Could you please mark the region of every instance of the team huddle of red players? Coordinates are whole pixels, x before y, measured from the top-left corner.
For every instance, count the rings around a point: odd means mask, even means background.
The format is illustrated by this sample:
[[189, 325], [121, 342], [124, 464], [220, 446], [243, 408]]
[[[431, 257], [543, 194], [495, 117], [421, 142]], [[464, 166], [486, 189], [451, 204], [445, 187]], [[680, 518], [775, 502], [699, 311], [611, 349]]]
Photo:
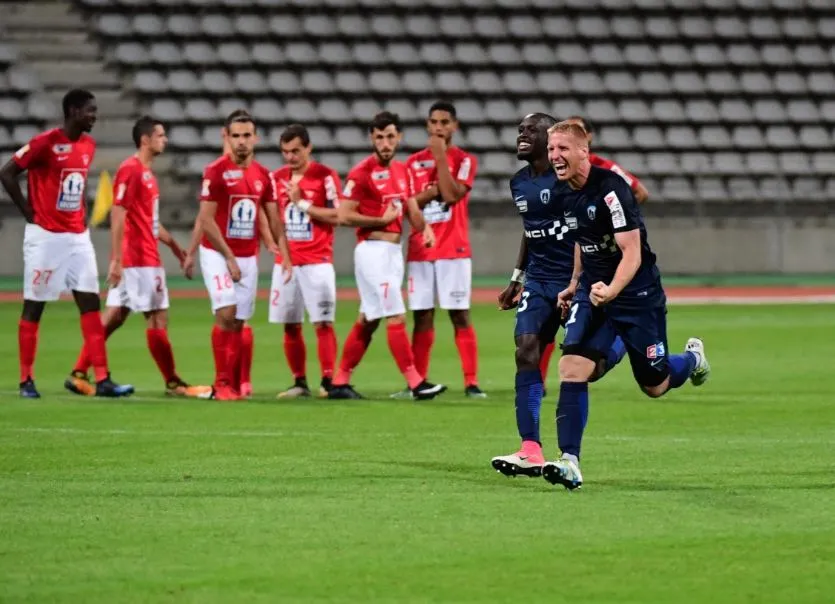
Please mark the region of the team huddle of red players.
[[[19, 327], [21, 396], [35, 398], [34, 365], [40, 317], [46, 303], [71, 290], [80, 310], [84, 346], [65, 387], [81, 395], [127, 396], [134, 387], [115, 384], [109, 377], [105, 340], [135, 311], [147, 317], [147, 343], [170, 395], [235, 400], [250, 395], [253, 334], [246, 322], [254, 315], [260, 244], [276, 254], [269, 300], [269, 322], [283, 324], [285, 352], [295, 383], [278, 397], [312, 396], [306, 378], [306, 348], [301, 329], [305, 310], [315, 326], [321, 378], [318, 395], [336, 399], [362, 398], [348, 382], [384, 318], [390, 350], [408, 388], [398, 395], [428, 400], [447, 388], [428, 381], [435, 304], [449, 311], [461, 360], [466, 396], [485, 397], [477, 382], [477, 344], [469, 313], [472, 269], [468, 229], [468, 201], [477, 169], [477, 159], [451, 143], [458, 124], [454, 106], [439, 101], [428, 111], [428, 146], [403, 162], [394, 159], [402, 136], [398, 115], [387, 112], [376, 114], [367, 128], [373, 152], [350, 171], [342, 188], [336, 171], [311, 159], [312, 143], [304, 126], [290, 125], [279, 138], [285, 165], [272, 173], [254, 159], [257, 132], [255, 119], [244, 110], [234, 111], [224, 123], [224, 153], [204, 169], [199, 210], [190, 244], [183, 250], [159, 221], [160, 194], [151, 165], [167, 144], [164, 124], [147, 116], [139, 119], [132, 132], [138, 152], [123, 162], [115, 176], [107, 309], [101, 314], [96, 259], [86, 225], [85, 190], [96, 146], [89, 133], [96, 120], [96, 99], [86, 90], [72, 90], [63, 98], [64, 126], [36, 136], [0, 170], [0, 180], [27, 220], [24, 238], [24, 305]], [[167, 332], [168, 291], [157, 242], [165, 243], [180, 261], [187, 277], [191, 277], [198, 257], [215, 320], [211, 336], [216, 376], [212, 386], [191, 386], [178, 376]], [[346, 338], [337, 367], [337, 340], [333, 325], [336, 305], [333, 242], [335, 226], [356, 227], [355, 275], [360, 296], [360, 315]], [[407, 330], [402, 287], [405, 276], [415, 321], [411, 342]], [[410, 224], [406, 274], [401, 247], [404, 216]], [[22, 194], [16, 177], [28, 171], [28, 201]], [[87, 376], [92, 365], [94, 381]]]

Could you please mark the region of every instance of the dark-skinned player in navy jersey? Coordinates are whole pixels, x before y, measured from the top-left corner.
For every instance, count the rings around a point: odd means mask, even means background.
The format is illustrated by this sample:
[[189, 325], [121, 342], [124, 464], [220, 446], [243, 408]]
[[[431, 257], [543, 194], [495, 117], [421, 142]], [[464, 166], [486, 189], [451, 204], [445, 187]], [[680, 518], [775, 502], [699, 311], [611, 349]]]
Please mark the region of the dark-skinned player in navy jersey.
[[[526, 116], [520, 123], [516, 157], [529, 163], [514, 175], [510, 183], [511, 193], [523, 223], [524, 229], [519, 257], [509, 285], [499, 296], [499, 305], [502, 310], [517, 308], [515, 331], [516, 355], [516, 417], [518, 430], [522, 441], [520, 450], [514, 454], [494, 457], [491, 462], [495, 469], [505, 475], [539, 476], [545, 460], [542, 452], [539, 429], [539, 420], [543, 389], [540, 361], [543, 350], [552, 345], [561, 322], [561, 310], [558, 304], [558, 294], [569, 287], [574, 277], [574, 237], [577, 226], [577, 220], [566, 220], [559, 205], [554, 203], [555, 191], [559, 184], [547, 156], [547, 129], [557, 121], [549, 115], [538, 113]], [[624, 354], [623, 341], [617, 340], [612, 343], [612, 349], [601, 362], [601, 374], [619, 362]]]
[[559, 181], [552, 201], [566, 221], [575, 223], [576, 255], [574, 274], [580, 278], [559, 294], [560, 305], [567, 310], [562, 357], [559, 364], [560, 390], [557, 412], [557, 436], [562, 458], [542, 465], [542, 476], [551, 483], [575, 490], [584, 483], [579, 465], [581, 441], [588, 417], [588, 383], [599, 371], [598, 361], [607, 354], [613, 340], [619, 335], [625, 344], [635, 380], [644, 393], [653, 398], [662, 396], [671, 389], [680, 387], [689, 379], [697, 387], [707, 380], [710, 370], [702, 340], [695, 338], [688, 339], [683, 355], [667, 355], [666, 298], [655, 256], [648, 243], [646, 229], [634, 195], [624, 179], [614, 172], [591, 165], [586, 131], [576, 124], [562, 121], [549, 129], [548, 156]]
[[[101, 321], [98, 274], [95, 253], [86, 223], [86, 189], [88, 173], [96, 151], [96, 141], [88, 134], [96, 123], [97, 107], [94, 95], [87, 90], [73, 89], [64, 96], [62, 102], [64, 121], [62, 126], [37, 135], [17, 152], [0, 170], [0, 182], [26, 220], [24, 235], [24, 302], [18, 329], [20, 364], [20, 396], [26, 398], [40, 398], [34, 382], [34, 368], [40, 321], [46, 302], [58, 300], [63, 290], [70, 290], [79, 310], [82, 335], [94, 370], [96, 384], [93, 392], [96, 396], [109, 397], [129, 396], [135, 390], [129, 385], [118, 385], [110, 379], [105, 342], [105, 332]], [[22, 172], [27, 172], [29, 197], [25, 199], [17, 179]]]
[[[613, 171], [624, 179], [631, 189], [637, 202], [641, 204], [649, 200], [649, 192], [640, 180], [634, 175], [613, 161], [590, 152], [589, 157], [590, 163], [595, 166]], [[565, 122], [578, 124], [586, 131], [588, 143], [590, 148], [594, 137], [595, 129], [591, 119], [576, 115], [566, 118]], [[546, 346], [542, 353], [540, 362], [543, 384], [547, 384], [548, 367], [556, 345], [552, 343]]]

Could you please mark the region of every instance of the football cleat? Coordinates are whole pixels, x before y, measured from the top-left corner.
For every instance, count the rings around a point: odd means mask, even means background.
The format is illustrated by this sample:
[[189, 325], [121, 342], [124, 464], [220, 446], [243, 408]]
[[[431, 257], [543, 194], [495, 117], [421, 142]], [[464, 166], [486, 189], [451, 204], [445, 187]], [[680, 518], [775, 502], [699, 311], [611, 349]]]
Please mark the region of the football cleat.
[[239, 389], [240, 398], [245, 399], [250, 399], [253, 393], [253, 388], [251, 382], [242, 382], [240, 385], [240, 391]]
[[95, 397], [116, 398], [129, 396], [134, 393], [134, 387], [131, 385], [120, 385], [112, 381], [109, 374], [106, 378], [96, 383]]
[[561, 459], [553, 462], [548, 462], [543, 465], [541, 469], [543, 478], [552, 484], [556, 485], [558, 484], [563, 486], [569, 490], [579, 489], [583, 483], [583, 479], [578, 464], [572, 459], [563, 456]]
[[318, 398], [327, 398], [329, 393], [333, 386], [332, 383], [332, 378], [328, 377], [323, 377], [321, 381], [320, 386], [318, 393]]
[[424, 380], [422, 383], [415, 387], [412, 391], [413, 398], [420, 400], [428, 400], [434, 398], [447, 390], [447, 387], [441, 384], [433, 384]]
[[513, 477], [518, 476], [539, 477], [545, 460], [541, 453], [529, 453], [521, 450], [516, 453], [509, 455], [493, 457], [490, 463], [494, 469], [503, 475]]
[[75, 370], [71, 374], [64, 382], [64, 387], [69, 391], [82, 396], [96, 396], [96, 386], [91, 383], [87, 375], [81, 371]]
[[19, 393], [20, 397], [24, 398], [33, 399], [37, 399], [42, 398], [37, 390], [34, 382], [32, 378], [28, 377], [25, 381], [19, 384]]
[[213, 387], [211, 399], [221, 401], [235, 401], [240, 400], [240, 396], [238, 392], [234, 390], [231, 386], [224, 384]]
[[189, 398], [208, 399], [212, 397], [212, 386], [191, 386], [178, 378], [166, 384], [165, 394], [168, 396]]
[[694, 353], [697, 358], [697, 364], [690, 376], [691, 383], [695, 386], [700, 386], [704, 384], [709, 377], [711, 370], [710, 366], [706, 357], [704, 342], [698, 338], [689, 338], [686, 344], [685, 350]]
[[354, 389], [350, 384], [346, 384], [344, 385], [333, 385], [331, 389], [328, 393], [328, 399], [337, 400], [359, 400], [365, 398]]
[[281, 399], [309, 398], [312, 394], [308, 386], [306, 379], [302, 378], [297, 378], [293, 386], [284, 391], [277, 394], [276, 398]]
[[484, 399], [488, 398], [486, 393], [480, 389], [478, 385], [472, 384], [474, 385], [467, 386], [465, 390], [465, 396], [469, 398], [473, 398]]
[[397, 400], [412, 400], [414, 397], [411, 390], [407, 387], [402, 390], [389, 395], [389, 398]]

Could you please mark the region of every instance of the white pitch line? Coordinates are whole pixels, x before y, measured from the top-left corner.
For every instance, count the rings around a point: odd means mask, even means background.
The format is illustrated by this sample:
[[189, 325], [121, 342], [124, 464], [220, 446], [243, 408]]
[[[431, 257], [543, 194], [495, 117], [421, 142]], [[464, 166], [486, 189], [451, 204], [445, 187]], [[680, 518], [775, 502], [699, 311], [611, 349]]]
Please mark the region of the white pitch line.
[[835, 303], [835, 295], [805, 295], [793, 296], [789, 295], [777, 296], [727, 296], [723, 295], [709, 296], [673, 296], [668, 297], [668, 303], [672, 305], [714, 305], [718, 304], [729, 305], [771, 305], [794, 304], [828, 304]]

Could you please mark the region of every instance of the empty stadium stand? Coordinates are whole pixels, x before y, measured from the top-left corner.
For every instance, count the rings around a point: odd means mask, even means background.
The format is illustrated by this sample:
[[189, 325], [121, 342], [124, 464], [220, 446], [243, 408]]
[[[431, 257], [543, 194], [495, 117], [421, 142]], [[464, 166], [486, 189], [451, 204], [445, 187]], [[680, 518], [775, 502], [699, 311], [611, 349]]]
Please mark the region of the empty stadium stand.
[[[191, 183], [219, 148], [219, 122], [233, 107], [246, 106], [260, 119], [270, 143], [288, 122], [309, 124], [319, 158], [343, 172], [368, 150], [364, 127], [372, 113], [387, 107], [406, 119], [405, 150], [420, 148], [425, 140], [422, 122], [428, 104], [440, 97], [456, 102], [464, 128], [458, 142], [481, 158], [475, 199], [486, 203], [504, 201], [507, 177], [518, 167], [513, 153], [516, 122], [527, 112], [544, 110], [561, 117], [582, 113], [600, 127], [594, 146], [644, 178], [653, 198], [653, 212], [662, 214], [674, 206], [729, 206], [734, 202], [804, 203], [804, 207], [835, 199], [835, 2], [829, 0], [320, 0], [80, 0], [76, 2], [101, 48], [100, 59], [119, 76], [123, 91], [135, 98], [136, 110], [148, 111], [169, 122], [174, 174], [183, 183]], [[0, 44], [1, 90], [0, 148], [8, 149], [51, 113], [32, 100], [33, 83], [22, 76], [14, 49]], [[270, 166], [281, 162], [274, 146], [265, 145], [258, 157]]]

